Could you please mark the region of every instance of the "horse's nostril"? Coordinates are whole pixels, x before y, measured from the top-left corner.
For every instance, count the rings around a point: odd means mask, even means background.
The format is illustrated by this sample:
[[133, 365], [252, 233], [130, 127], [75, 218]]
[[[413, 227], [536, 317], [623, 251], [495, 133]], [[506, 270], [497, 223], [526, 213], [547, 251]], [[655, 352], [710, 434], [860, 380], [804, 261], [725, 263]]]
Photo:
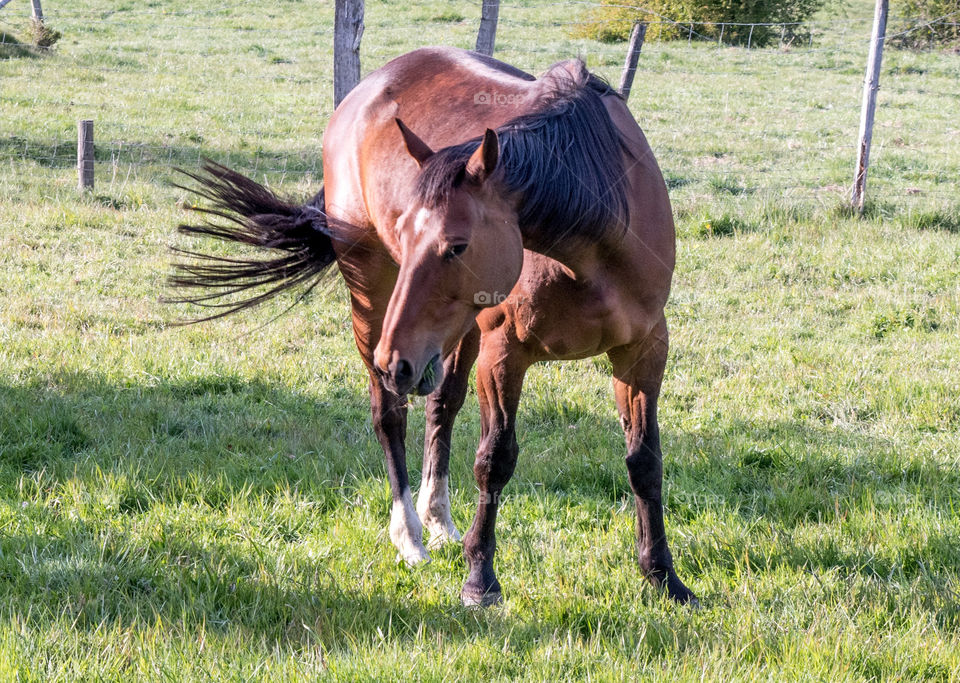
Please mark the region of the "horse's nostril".
[[409, 362], [403, 359], [399, 359], [395, 364], [394, 372], [393, 372], [395, 381], [399, 384], [403, 384], [411, 379], [413, 375], [413, 367]]

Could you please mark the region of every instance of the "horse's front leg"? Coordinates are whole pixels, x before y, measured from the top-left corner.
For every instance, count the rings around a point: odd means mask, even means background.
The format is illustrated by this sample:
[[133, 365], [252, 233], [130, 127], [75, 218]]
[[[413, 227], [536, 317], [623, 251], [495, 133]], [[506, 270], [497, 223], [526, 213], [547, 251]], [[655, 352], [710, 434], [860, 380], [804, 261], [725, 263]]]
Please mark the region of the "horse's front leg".
[[453, 541], [458, 541], [462, 538], [452, 520], [449, 496], [449, 461], [453, 424], [466, 396], [470, 372], [479, 351], [480, 328], [474, 327], [461, 341], [453, 353], [444, 362], [444, 379], [439, 388], [428, 397], [426, 407], [426, 427], [422, 476], [417, 502], [417, 510], [422, 521], [430, 533], [430, 547], [434, 548]]
[[423, 532], [422, 525], [413, 504], [406, 465], [405, 446], [407, 415], [407, 397], [400, 397], [386, 389], [375, 371], [370, 371], [370, 397], [373, 425], [386, 457], [387, 472], [393, 501], [389, 529], [390, 539], [399, 552], [403, 560], [412, 566], [430, 559], [422, 540]]
[[474, 465], [474, 472], [479, 490], [478, 506], [474, 521], [464, 540], [464, 553], [470, 571], [461, 592], [461, 599], [465, 605], [491, 605], [502, 601], [501, 588], [494, 571], [493, 561], [496, 548], [495, 525], [502, 492], [514, 471], [519, 451], [515, 433], [516, 414], [522, 387], [523, 377], [530, 363], [519, 350], [511, 350], [506, 342], [498, 334], [482, 338], [477, 374], [477, 385], [482, 424], [481, 439]]
[[338, 257], [342, 273], [350, 289], [354, 332], [357, 347], [371, 377], [369, 391], [373, 428], [385, 454], [387, 473], [391, 488], [392, 506], [389, 528], [390, 539], [404, 561], [411, 565], [430, 560], [422, 539], [422, 525], [414, 507], [408, 479], [405, 448], [407, 417], [407, 399], [391, 392], [385, 387], [373, 361], [373, 354], [381, 335], [382, 322], [397, 275], [397, 267], [384, 249], [367, 245], [346, 247]]
[[661, 321], [648, 338], [637, 344], [611, 350], [608, 354], [613, 366], [615, 396], [627, 442], [626, 464], [636, 507], [636, 544], [640, 567], [645, 576], [653, 585], [663, 588], [673, 600], [683, 603], [696, 603], [696, 596], [681, 581], [675, 571], [665, 532], [662, 503], [662, 457], [657, 416], [657, 402], [667, 357], [668, 340], [665, 321]]

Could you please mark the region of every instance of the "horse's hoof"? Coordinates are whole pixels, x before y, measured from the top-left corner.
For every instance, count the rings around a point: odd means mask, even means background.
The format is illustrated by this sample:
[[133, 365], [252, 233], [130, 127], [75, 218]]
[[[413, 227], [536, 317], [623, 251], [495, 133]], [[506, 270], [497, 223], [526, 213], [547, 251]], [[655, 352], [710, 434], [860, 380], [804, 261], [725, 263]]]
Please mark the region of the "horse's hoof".
[[428, 524], [428, 529], [430, 532], [430, 539], [426, 547], [431, 550], [438, 549], [450, 543], [459, 543], [462, 539], [460, 534], [456, 528], [451, 525], [448, 527], [431, 528]]
[[674, 574], [667, 579], [667, 592], [670, 598], [676, 603], [685, 605], [693, 609], [699, 609], [701, 606], [699, 601], [695, 594], [683, 584], [677, 576]]
[[397, 558], [397, 563], [403, 562], [410, 567], [414, 567], [418, 565], [430, 563], [431, 559], [429, 554], [423, 546], [418, 547], [409, 547], [403, 551], [398, 553]]
[[461, 593], [461, 600], [463, 605], [467, 607], [489, 607], [503, 602], [502, 592], [498, 590], [482, 592], [469, 590], [465, 587]]

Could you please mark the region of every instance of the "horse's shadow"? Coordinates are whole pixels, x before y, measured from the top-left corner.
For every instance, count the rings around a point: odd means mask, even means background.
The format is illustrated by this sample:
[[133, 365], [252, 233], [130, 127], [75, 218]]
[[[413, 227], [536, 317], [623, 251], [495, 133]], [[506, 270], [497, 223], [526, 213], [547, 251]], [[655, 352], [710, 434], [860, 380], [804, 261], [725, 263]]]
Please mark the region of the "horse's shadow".
[[[887, 580], [894, 575], [909, 580], [922, 577], [938, 582], [936, 560], [953, 566], [960, 561], [960, 537], [949, 527], [921, 535], [906, 554], [896, 557], [865, 544], [839, 542], [831, 535], [814, 543], [796, 532], [819, 525], [840, 526], [851, 515], [865, 510], [881, 519], [897, 520], [907, 511], [944, 518], [955, 516], [960, 488], [960, 470], [932, 459], [905, 457], [903, 446], [856, 430], [800, 422], [778, 421], [762, 423], [734, 419], [714, 428], [685, 431], [670, 428], [669, 415], [661, 421], [664, 456], [664, 506], [668, 529], [694, 522], [703, 515], [732, 520], [734, 527], [726, 537], [693, 538], [683, 553], [678, 554], [686, 576], [695, 576], [703, 563], [733, 571], [747, 559], [752, 570], [765, 571], [781, 566], [818, 573], [829, 572]], [[543, 489], [597, 510], [632, 507], [624, 462], [620, 427], [612, 416], [566, 404], [561, 412], [568, 418], [557, 420], [558, 411], [530, 410], [520, 416], [533, 424], [554, 421], [553, 428], [588, 434], [580, 440], [579, 457], [566, 457], [559, 467], [551, 461], [524, 471], [523, 454], [517, 471], [520, 478], [534, 479]], [[763, 549], [756, 547], [755, 535], [763, 540]]]
[[[359, 492], [379, 492], [383, 502], [375, 516], [385, 523], [388, 505], [379, 445], [370, 427], [365, 394], [331, 385], [318, 395], [293, 391], [281, 384], [229, 376], [176, 381], [153, 378], [134, 384], [94, 373], [59, 375], [42, 384], [0, 386], [0, 490], [7, 501], [23, 501], [16, 523], [0, 534], [0, 595], [11, 604], [46, 603], [56, 595], [56, 607], [80, 627], [95, 629], [105, 622], [148, 628], [158, 619], [192, 629], [240, 630], [265, 641], [292, 647], [338, 649], [384, 636], [415, 639], [419, 630], [471, 640], [506, 619], [510, 629], [542, 635], [552, 633], [560, 623], [587, 628], [611, 617], [584, 606], [580, 612], [545, 620], [470, 611], [437, 601], [419, 590], [430, 574], [400, 573], [402, 587], [389, 593], [348, 585], [326, 568], [329, 556], [310, 557], [288, 575], [272, 575], [253, 543], [214, 542], [159, 532], [148, 543], [127, 524], [111, 524], [92, 513], [64, 521], [56, 505], [34, 506], [28, 501], [58, 488], [74, 489], [108, 475], [120, 481], [104, 514], [164, 527], [163, 510], [199, 503], [221, 513], [240, 496], [276, 505], [293, 489], [317, 504], [317, 524], [345, 509]], [[685, 524], [707, 511], [737, 519], [745, 527], [760, 521], [778, 530], [774, 549], [752, 555], [749, 536], [693, 540], [678, 559], [693, 580], [699, 563], [734, 570], [745, 555], [759, 572], [780, 565], [817, 572], [834, 571], [883, 578], [896, 569], [910, 578], [931, 572], [921, 558], [955, 556], [960, 542], [946, 532], [928, 535], [911, 563], [833, 545], [812, 548], [793, 541], [792, 532], [809, 522], [837, 520], [845, 506], [868, 500], [879, 509], [922, 504], [946, 515], [957, 503], [935, 492], [960, 489], [960, 473], [914, 459], [904, 468], [894, 446], [860, 433], [787, 423], [742, 423], [709, 432], [664, 429], [667, 526]], [[612, 415], [565, 405], [558, 415], [533, 403], [520, 414], [520, 441], [531, 446], [508, 490], [511, 497], [556, 496], [588, 509], [616, 509], [629, 500], [620, 428]], [[475, 400], [470, 399], [456, 431], [454, 453], [472, 453], [478, 432]], [[451, 481], [454, 489], [474, 490], [468, 459], [456, 456]], [[538, 440], [555, 441], [560, 427], [568, 430], [569, 451], [538, 458]], [[463, 577], [462, 563], [453, 550], [446, 560], [452, 586]], [[411, 443], [410, 466], [416, 479], [418, 449]], [[371, 545], [387, 543], [379, 527]], [[414, 417], [412, 435], [423, 435]], [[228, 527], [225, 537], [244, 533]], [[340, 453], [323, 452], [340, 443]]]
[[117, 381], [99, 373], [62, 373], [24, 385], [0, 387], [0, 482], [9, 483], [11, 477], [42, 470], [47, 481], [79, 477], [101, 470], [123, 471], [131, 463], [149, 472], [153, 456], [162, 454], [167, 462], [158, 463], [156, 475], [162, 481], [193, 472], [231, 473], [224, 492], [228, 493], [243, 489], [261, 493], [276, 487], [276, 477], [304, 475], [298, 468], [312, 461], [329, 467], [329, 475], [341, 478], [358, 465], [343, 458], [326, 458], [316, 449], [331, 445], [325, 441], [337, 436], [356, 446], [360, 467], [370, 469], [377, 461], [364, 400], [342, 386], [330, 386], [322, 396], [310, 396], [269, 381], [225, 375], [176, 380], [153, 377], [140, 382]]
[[[226, 376], [177, 381], [153, 379], [143, 383], [115, 382], [100, 374], [63, 374], [24, 386], [0, 385], [0, 497], [15, 506], [12, 518], [0, 516], [0, 598], [15, 613], [17, 604], [29, 605], [33, 620], [66, 616], [75, 627], [96, 630], [105, 623], [148, 630], [159, 621], [195, 631], [239, 631], [263, 641], [295, 647], [337, 647], [351, 638], [361, 642], [390, 633], [401, 635], [422, 622], [447, 633], [481, 629], [482, 620], [459, 608], [447, 609], [416, 595], [421, 573], [401, 572], [407, 599], [394, 601], [389, 595], [344, 584], [326, 568], [330, 550], [299, 560], [295, 570], [271, 572], [253, 540], [231, 541], [245, 532], [223, 524], [231, 506], [245, 500], [268, 509], [286, 504], [292, 491], [311, 502], [311, 521], [324, 526], [327, 517], [349, 508], [360, 493], [384, 499], [373, 503], [381, 519], [387, 519], [390, 498], [383, 483], [380, 447], [371, 429], [365, 395], [331, 386], [321, 396], [310, 396], [273, 383]], [[217, 518], [210, 537], [186, 532], [181, 516], [185, 508]], [[392, 565], [394, 558], [378, 528], [370, 538]], [[98, 490], [111, 498], [84, 504]], [[339, 446], [340, 453], [322, 452], [333, 444]], [[307, 532], [289, 529], [291, 540]], [[68, 504], [55, 497], [72, 495]]]

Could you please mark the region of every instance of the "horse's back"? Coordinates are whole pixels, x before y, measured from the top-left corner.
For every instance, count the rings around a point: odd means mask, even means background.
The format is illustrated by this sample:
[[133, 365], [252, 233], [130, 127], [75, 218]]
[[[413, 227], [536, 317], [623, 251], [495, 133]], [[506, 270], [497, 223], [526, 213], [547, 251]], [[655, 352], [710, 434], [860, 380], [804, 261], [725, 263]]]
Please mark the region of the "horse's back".
[[393, 82], [401, 90], [415, 82], [432, 81], [435, 77], [474, 78], [485, 79], [489, 81], [506, 82], [514, 81], [529, 82], [537, 80], [534, 76], [518, 68], [485, 55], [475, 52], [453, 47], [438, 46], [420, 48], [404, 54], [390, 61], [371, 74], [381, 76]]

